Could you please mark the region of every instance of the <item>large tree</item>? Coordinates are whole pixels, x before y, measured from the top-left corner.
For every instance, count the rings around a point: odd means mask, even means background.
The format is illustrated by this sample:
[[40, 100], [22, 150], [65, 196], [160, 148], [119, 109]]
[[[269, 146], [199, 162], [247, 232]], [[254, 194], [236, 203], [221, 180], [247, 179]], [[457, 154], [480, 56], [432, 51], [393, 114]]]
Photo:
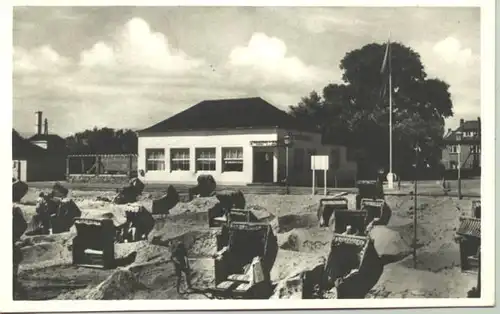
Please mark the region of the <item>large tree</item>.
[[93, 128], [95, 129], [79, 132], [66, 138], [67, 147], [68, 147], [71, 154], [79, 154], [83, 153], [96, 154], [107, 154], [130, 153], [137, 153], [137, 134], [131, 130], [123, 130], [121, 129], [117, 130], [109, 128]]
[[[326, 141], [350, 146], [358, 149], [358, 160], [369, 160], [372, 167], [384, 167], [387, 171], [389, 162], [389, 109], [388, 76], [387, 65], [382, 72], [382, 65], [386, 52], [387, 45], [373, 43], [347, 53], [340, 63], [340, 68], [343, 72], [341, 84], [331, 84], [325, 87], [321, 96], [315, 91], [303, 98], [298, 105], [290, 107], [290, 114], [313, 122], [323, 134]], [[413, 145], [419, 141], [424, 157], [432, 165], [437, 165], [440, 158], [440, 148], [439, 144], [444, 132], [444, 119], [453, 115], [449, 86], [441, 80], [428, 78], [418, 53], [412, 49], [399, 43], [391, 43], [386, 65], [391, 64], [393, 111], [393, 168], [395, 172], [404, 173], [408, 171], [413, 163]]]

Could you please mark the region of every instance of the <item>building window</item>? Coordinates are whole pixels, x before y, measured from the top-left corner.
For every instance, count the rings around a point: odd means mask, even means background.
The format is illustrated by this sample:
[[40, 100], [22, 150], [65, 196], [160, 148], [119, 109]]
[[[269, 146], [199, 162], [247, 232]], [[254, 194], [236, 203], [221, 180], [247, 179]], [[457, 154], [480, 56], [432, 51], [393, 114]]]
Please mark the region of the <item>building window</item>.
[[[222, 162], [223, 172], [242, 172], [243, 170], [243, 148], [241, 147], [237, 147], [233, 148], [223, 148], [222, 151], [223, 158]], [[214, 169], [215, 171], [215, 166]]]
[[294, 167], [296, 171], [302, 171], [304, 170], [304, 166], [305, 150], [302, 148], [296, 148], [294, 154]]
[[216, 149], [214, 148], [197, 148], [196, 151], [196, 171], [215, 171], [216, 169]]
[[146, 149], [146, 171], [164, 171], [165, 169], [165, 150], [163, 149]]
[[455, 161], [450, 161], [449, 164], [450, 169], [454, 169], [453, 170], [457, 169], [457, 162]]
[[458, 145], [451, 145], [449, 148], [450, 153], [458, 153]]
[[171, 171], [189, 171], [190, 169], [190, 153], [188, 148], [184, 148], [186, 149], [171, 149]]

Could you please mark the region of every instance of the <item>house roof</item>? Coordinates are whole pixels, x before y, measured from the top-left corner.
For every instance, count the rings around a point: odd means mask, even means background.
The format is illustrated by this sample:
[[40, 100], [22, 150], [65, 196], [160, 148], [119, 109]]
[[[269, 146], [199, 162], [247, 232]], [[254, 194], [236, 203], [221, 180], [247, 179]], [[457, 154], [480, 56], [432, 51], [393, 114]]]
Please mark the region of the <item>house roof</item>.
[[464, 121], [463, 125], [458, 128], [457, 130], [464, 131], [477, 131], [479, 128], [479, 121], [477, 120], [471, 120], [467, 121]]
[[462, 139], [459, 141], [457, 137], [456, 131], [451, 132], [445, 136], [444, 141], [450, 143], [459, 143], [459, 142], [463, 144], [479, 144], [481, 143], [481, 139], [480, 135], [476, 135], [472, 137], [464, 137], [462, 134]]
[[460, 143], [480, 144], [481, 139], [480, 134], [480, 124], [478, 120], [470, 120], [468, 121], [464, 121], [458, 128], [453, 131], [449, 131], [444, 137], [444, 141], [449, 142], [459, 142], [457, 138], [457, 132], [466, 132], [475, 131], [479, 133], [472, 137], [464, 137], [462, 133], [462, 139]]
[[37, 134], [33, 136], [28, 139], [32, 142], [39, 141], [46, 141], [47, 143], [47, 150], [53, 153], [64, 153], [67, 151], [66, 142], [63, 138], [55, 134]]
[[138, 132], [140, 133], [159, 133], [171, 131], [210, 130], [222, 129], [249, 128], [282, 128], [314, 132], [314, 127], [296, 118], [277, 108], [266, 101], [259, 97], [253, 98], [243, 98], [212, 100], [205, 100], [165, 120]]
[[28, 139], [31, 141], [42, 141], [42, 140], [50, 142], [55, 142], [59, 141], [60, 142], [65, 141], [63, 138], [55, 134], [36, 134]]
[[13, 129], [12, 132], [12, 157], [14, 160], [21, 159], [26, 159], [31, 157], [38, 156], [46, 154], [45, 150], [32, 143], [28, 140], [22, 137]]

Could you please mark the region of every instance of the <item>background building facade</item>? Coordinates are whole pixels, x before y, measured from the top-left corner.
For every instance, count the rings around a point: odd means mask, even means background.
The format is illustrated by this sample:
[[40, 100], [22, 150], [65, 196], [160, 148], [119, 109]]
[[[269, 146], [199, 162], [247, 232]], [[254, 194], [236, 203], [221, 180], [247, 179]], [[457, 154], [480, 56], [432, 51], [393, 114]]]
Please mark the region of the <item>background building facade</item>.
[[[145, 171], [144, 181], [150, 182], [194, 183], [200, 174], [211, 174], [218, 183], [234, 185], [257, 184], [271, 184], [284, 183], [288, 169], [288, 184], [293, 185], [310, 185], [312, 181], [310, 155], [330, 155], [330, 168], [327, 179], [329, 186], [351, 184], [356, 180], [357, 163], [347, 160], [347, 150], [344, 146], [323, 145], [321, 136], [289, 115], [259, 98], [244, 98], [202, 102], [152, 127], [139, 132], [138, 145], [138, 167]], [[291, 139], [291, 144], [286, 149], [285, 142], [286, 135]], [[318, 172], [316, 177], [323, 185], [323, 174]]]

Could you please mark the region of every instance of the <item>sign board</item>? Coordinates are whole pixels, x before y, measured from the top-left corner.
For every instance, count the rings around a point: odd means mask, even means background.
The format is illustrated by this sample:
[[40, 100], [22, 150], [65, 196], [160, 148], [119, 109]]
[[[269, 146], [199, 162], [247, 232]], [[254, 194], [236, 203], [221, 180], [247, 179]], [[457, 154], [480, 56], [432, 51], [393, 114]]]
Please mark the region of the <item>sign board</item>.
[[273, 147], [278, 146], [278, 142], [276, 141], [251, 141], [250, 144], [253, 147]]
[[329, 156], [327, 155], [314, 155], [312, 156], [311, 157], [311, 170], [328, 170], [329, 168]]

